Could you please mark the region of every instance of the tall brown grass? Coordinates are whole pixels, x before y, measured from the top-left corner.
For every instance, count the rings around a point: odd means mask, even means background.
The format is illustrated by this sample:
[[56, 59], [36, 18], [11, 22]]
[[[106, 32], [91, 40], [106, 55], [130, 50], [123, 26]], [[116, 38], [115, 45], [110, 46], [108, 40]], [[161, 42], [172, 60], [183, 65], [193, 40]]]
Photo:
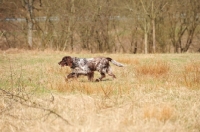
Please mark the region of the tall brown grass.
[[194, 88], [199, 88], [200, 86], [200, 62], [190, 62], [190, 63], [185, 65], [184, 67], [183, 74], [183, 79], [184, 77], [183, 82], [187, 87]]
[[136, 73], [140, 75], [149, 75], [157, 77], [168, 73], [170, 70], [170, 66], [167, 62], [160, 60], [151, 60], [151, 61], [141, 64], [136, 67]]

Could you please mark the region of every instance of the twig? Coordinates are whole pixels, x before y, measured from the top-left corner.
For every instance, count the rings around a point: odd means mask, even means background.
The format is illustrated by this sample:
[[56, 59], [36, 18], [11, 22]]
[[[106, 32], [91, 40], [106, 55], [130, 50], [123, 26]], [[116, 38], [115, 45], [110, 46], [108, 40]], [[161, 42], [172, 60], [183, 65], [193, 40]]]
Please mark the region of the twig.
[[[18, 102], [23, 105], [25, 106], [34, 108], [43, 110], [49, 112], [49, 114], [51, 114], [55, 115], [59, 118], [61, 119], [69, 125], [73, 125], [70, 123], [69, 122], [69, 121], [61, 116], [61, 115], [54, 111], [48, 108], [44, 108], [41, 104], [39, 104], [36, 102], [32, 101], [28, 99], [26, 99], [23, 97], [19, 95], [16, 95], [12, 93], [1, 88], [0, 87], [0, 91], [1, 91], [6, 94], [8, 95], [6, 96], [11, 96], [11, 100], [12, 99], [16, 102]], [[29, 103], [24, 103], [27, 102]]]

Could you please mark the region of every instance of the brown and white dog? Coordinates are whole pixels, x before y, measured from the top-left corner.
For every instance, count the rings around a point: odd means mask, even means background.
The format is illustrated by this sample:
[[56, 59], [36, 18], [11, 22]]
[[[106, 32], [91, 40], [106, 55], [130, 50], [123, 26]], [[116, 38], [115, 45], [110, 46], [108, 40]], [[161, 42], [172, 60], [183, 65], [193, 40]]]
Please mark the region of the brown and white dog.
[[71, 79], [69, 78], [79, 77], [80, 75], [84, 75], [88, 77], [88, 80], [93, 81], [94, 75], [94, 71], [96, 71], [100, 72], [101, 76], [98, 80], [97, 78], [96, 81], [101, 81], [104, 77], [105, 79], [106, 73], [114, 78], [116, 78], [116, 76], [112, 73], [111, 68], [109, 62], [110, 62], [117, 66], [121, 67], [125, 66], [124, 65], [108, 57], [104, 57], [86, 58], [80, 58], [68, 56], [66, 56], [62, 58], [62, 59], [58, 64], [62, 66], [69, 66], [72, 70], [72, 71], [68, 76], [67, 74], [66, 80]]

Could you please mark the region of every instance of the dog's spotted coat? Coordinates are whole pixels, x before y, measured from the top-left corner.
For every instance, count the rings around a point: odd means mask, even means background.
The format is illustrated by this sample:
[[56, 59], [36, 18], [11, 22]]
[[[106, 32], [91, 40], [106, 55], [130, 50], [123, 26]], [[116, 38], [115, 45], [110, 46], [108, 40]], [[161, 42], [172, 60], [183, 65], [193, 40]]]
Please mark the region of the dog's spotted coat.
[[109, 62], [111, 62], [115, 65], [121, 67], [125, 66], [124, 65], [108, 57], [104, 57], [88, 58], [80, 58], [68, 56], [66, 56], [62, 58], [62, 59], [58, 64], [62, 66], [69, 66], [72, 70], [72, 71], [66, 78], [67, 81], [70, 78], [77, 77], [81, 75], [86, 75], [90, 81], [92, 81], [94, 77], [94, 71], [96, 71], [100, 72], [101, 76], [98, 80], [97, 78], [96, 81], [100, 81], [107, 75], [105, 75], [106, 73], [114, 78], [116, 78], [116, 76], [112, 73], [111, 68]]

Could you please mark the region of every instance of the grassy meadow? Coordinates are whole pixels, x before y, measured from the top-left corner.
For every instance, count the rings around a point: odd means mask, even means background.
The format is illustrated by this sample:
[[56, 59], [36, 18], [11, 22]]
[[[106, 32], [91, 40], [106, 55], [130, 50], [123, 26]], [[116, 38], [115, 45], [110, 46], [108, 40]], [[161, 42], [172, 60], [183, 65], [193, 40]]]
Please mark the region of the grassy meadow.
[[[122, 132], [131, 131], [142, 132], [146, 131], [151, 132], [200, 132], [200, 54], [151, 54], [147, 55], [139, 54], [110, 54], [106, 53], [102, 54], [76, 53], [69, 53], [57, 51], [29, 51], [12, 49], [5, 51], [0, 51], [0, 130], [3, 132], [15, 131], [26, 132], [45, 132], [57, 131], [79, 132]], [[111, 64], [112, 69], [117, 78], [113, 80], [109, 75], [102, 82], [89, 82], [85, 76], [65, 82], [64, 76], [71, 72], [69, 67], [59, 67], [58, 62], [66, 55], [81, 57], [108, 56], [126, 65], [125, 67], [118, 67]], [[101, 75], [97, 72], [95, 72], [95, 79]]]

